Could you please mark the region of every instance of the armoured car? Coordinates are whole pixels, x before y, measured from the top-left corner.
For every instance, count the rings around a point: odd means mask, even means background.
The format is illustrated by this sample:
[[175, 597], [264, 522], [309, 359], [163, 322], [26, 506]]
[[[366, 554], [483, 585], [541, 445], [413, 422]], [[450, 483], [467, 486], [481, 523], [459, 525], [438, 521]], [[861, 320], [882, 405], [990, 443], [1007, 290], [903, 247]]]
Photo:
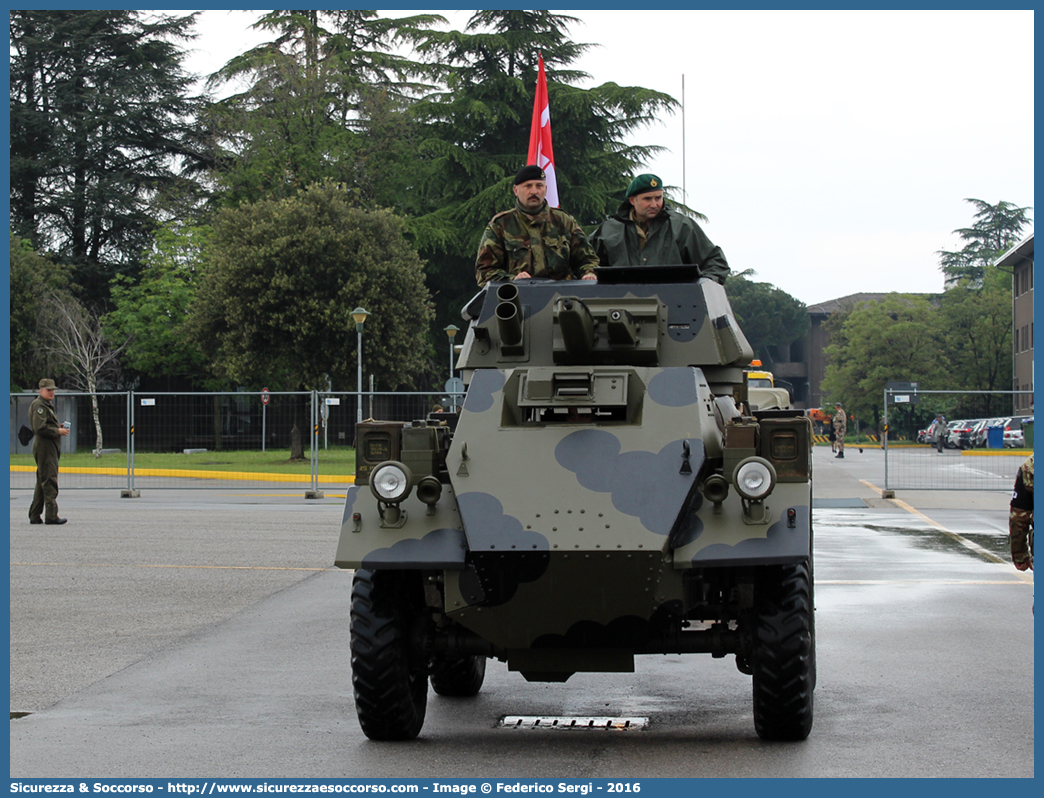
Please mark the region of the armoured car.
[[350, 623], [352, 680], [359, 721], [366, 736], [379, 740], [413, 739], [423, 728], [429, 686], [446, 700], [478, 693], [490, 658], [531, 682], [563, 682], [576, 672], [632, 672], [636, 656], [707, 653], [714, 658], [734, 657], [739, 673], [751, 677], [755, 730], [765, 740], [803, 740], [812, 728], [815, 673], [811, 423], [799, 410], [751, 410], [743, 371], [753, 357], [721, 285], [698, 277], [691, 266], [598, 269], [598, 281], [515, 281], [488, 284], [463, 311], [469, 324], [457, 362], [468, 390], [460, 412], [404, 422], [365, 421], [356, 432], [356, 483], [347, 494], [335, 565], [354, 570]]

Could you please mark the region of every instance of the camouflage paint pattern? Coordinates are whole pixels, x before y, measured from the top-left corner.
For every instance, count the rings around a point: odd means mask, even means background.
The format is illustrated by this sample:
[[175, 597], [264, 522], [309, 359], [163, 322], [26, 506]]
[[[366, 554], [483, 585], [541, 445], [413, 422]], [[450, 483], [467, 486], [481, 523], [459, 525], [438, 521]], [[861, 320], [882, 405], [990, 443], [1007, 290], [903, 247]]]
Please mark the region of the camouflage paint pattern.
[[[682, 611], [688, 575], [707, 569], [804, 562], [811, 554], [811, 498], [810, 424], [804, 417], [752, 425], [730, 461], [722, 431], [740, 419], [721, 412], [743, 386], [743, 369], [752, 356], [720, 285], [705, 279], [693, 284], [611, 285], [520, 281], [503, 290], [492, 284], [471, 305], [472, 321], [458, 363], [469, 389], [444, 463], [449, 482], [432, 512], [413, 495], [401, 505], [408, 519], [395, 529], [382, 526], [367, 486], [349, 491], [337, 555], [337, 566], [443, 570], [446, 616], [508, 652], [511, 669], [549, 672], [566, 667], [554, 651], [567, 652], [569, 670], [631, 670], [633, 658], [606, 653], [639, 641], [656, 615]], [[715, 505], [701, 493], [701, 482], [725, 456], [725, 477], [742, 456], [783, 452], [777, 485], [764, 504], [763, 515], [752, 515], [735, 489]], [[608, 329], [612, 317], [630, 322], [614, 343]], [[567, 318], [581, 304], [579, 324]], [[585, 312], [594, 319], [585, 335]], [[586, 662], [579, 649], [595, 651]]]

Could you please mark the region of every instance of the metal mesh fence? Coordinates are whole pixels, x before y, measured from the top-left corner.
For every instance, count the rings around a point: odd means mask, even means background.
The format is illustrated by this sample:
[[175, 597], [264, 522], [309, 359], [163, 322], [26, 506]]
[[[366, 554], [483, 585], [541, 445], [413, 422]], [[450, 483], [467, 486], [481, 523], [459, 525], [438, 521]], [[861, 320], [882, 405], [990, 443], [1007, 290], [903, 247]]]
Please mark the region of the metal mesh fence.
[[[128, 487], [130, 471], [128, 396], [126, 392], [93, 394], [63, 391], [55, 397], [55, 409], [60, 421], [70, 421], [70, 435], [61, 440], [61, 488], [121, 489]], [[35, 486], [36, 468], [32, 452], [32, 441], [23, 446], [18, 439], [18, 430], [24, 425], [29, 426], [28, 411], [37, 394], [10, 394], [10, 416], [11, 488], [33, 490]]]
[[310, 392], [236, 392], [160, 393], [134, 393], [132, 404], [133, 437], [132, 480], [134, 489], [163, 488], [211, 488], [229, 490], [287, 488], [310, 489], [314, 482], [312, 471], [312, 422], [314, 395]]
[[[426, 418], [437, 409], [448, 413], [459, 407], [463, 397], [433, 392], [409, 392], [363, 393], [360, 404], [357, 392], [319, 392], [318, 397], [316, 464], [318, 485], [325, 490], [342, 490], [353, 481], [355, 434], [357, 421], [373, 419], [410, 422]], [[350, 462], [351, 471], [344, 470]]]
[[[426, 418], [437, 408], [452, 413], [462, 402], [464, 396], [435, 392], [313, 392], [83, 393], [63, 391], [55, 399], [59, 419], [70, 421], [71, 435], [62, 440], [61, 489], [217, 488], [227, 490], [344, 490], [353, 480], [355, 431], [359, 419], [375, 419], [406, 422]], [[1033, 417], [1003, 414], [1002, 408], [1027, 405], [1032, 392], [964, 392], [920, 391], [912, 402], [910, 393], [885, 392], [885, 419], [890, 428], [885, 443], [885, 487], [891, 489], [1010, 490], [1018, 468], [1032, 450]], [[23, 446], [16, 437], [37, 394], [10, 394], [11, 490], [32, 490], [36, 482], [31, 443]], [[938, 411], [950, 418], [947, 440], [941, 453], [921, 434]], [[969, 412], [991, 409], [998, 415], [971, 417]]]
[[[59, 419], [71, 421], [71, 435], [63, 439], [60, 472], [60, 489], [102, 488], [136, 490], [155, 488], [211, 488], [227, 490], [295, 490], [344, 489], [353, 482], [355, 429], [359, 418], [406, 421], [425, 418], [438, 406], [448, 411], [455, 409], [464, 397], [432, 392], [320, 392], [131, 392], [90, 394], [62, 391], [55, 399]], [[18, 441], [17, 430], [28, 421], [28, 409], [36, 394], [10, 394], [11, 490], [32, 490], [36, 483], [31, 443], [25, 447]]]
[[[966, 490], [1011, 491], [1019, 467], [1031, 453], [1034, 440], [1034, 420], [1032, 415], [1016, 415], [1013, 407], [1025, 407], [1032, 392], [893, 391], [885, 390], [885, 419], [888, 427], [885, 449], [885, 487], [889, 489], [924, 490]], [[945, 418], [941, 442], [932, 421], [940, 412]]]

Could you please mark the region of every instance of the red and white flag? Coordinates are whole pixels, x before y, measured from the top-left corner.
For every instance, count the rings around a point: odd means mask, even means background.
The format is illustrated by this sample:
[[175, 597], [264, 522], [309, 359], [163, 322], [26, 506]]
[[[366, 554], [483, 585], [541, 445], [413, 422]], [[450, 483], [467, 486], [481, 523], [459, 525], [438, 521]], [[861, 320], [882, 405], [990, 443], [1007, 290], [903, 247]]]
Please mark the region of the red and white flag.
[[550, 207], [559, 207], [559, 200], [553, 153], [546, 76], [542, 55], [538, 53], [539, 65], [538, 78], [535, 97], [527, 159], [527, 164], [534, 164], [542, 168], [546, 174], [547, 192], [546, 199]]

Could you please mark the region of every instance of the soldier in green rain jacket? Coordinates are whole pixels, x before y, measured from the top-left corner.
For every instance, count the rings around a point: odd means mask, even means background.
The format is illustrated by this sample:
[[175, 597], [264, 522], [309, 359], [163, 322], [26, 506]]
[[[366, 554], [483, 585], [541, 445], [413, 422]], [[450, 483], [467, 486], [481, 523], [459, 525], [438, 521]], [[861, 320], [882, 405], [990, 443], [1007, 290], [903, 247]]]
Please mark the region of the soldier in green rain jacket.
[[596, 280], [593, 271], [599, 262], [578, 222], [563, 211], [548, 206], [546, 202], [547, 185], [544, 170], [530, 164], [515, 175], [513, 191], [516, 197], [516, 208], [494, 216], [485, 229], [480, 244], [476, 262], [476, 278], [480, 287], [492, 280], [543, 278], [560, 280], [583, 279]]
[[714, 245], [695, 221], [669, 209], [664, 199], [661, 180], [654, 174], [642, 174], [634, 178], [627, 189], [625, 201], [614, 215], [601, 224], [590, 239], [602, 267], [692, 264], [698, 266], [700, 277], [709, 277], [723, 286], [730, 270], [721, 248]]

